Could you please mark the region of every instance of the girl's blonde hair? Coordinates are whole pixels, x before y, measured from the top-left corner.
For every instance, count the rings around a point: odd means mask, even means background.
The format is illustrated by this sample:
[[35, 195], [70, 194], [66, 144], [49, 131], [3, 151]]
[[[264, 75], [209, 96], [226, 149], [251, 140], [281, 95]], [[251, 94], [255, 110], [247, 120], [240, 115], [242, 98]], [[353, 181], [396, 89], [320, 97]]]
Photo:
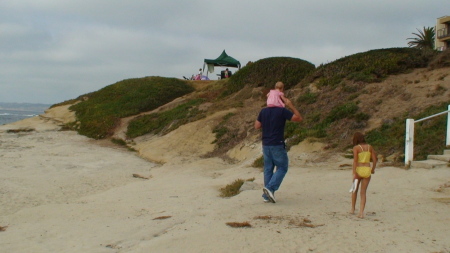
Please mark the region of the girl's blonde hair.
[[284, 90], [284, 83], [280, 81], [279, 81], [275, 84], [275, 88], [277, 89]]

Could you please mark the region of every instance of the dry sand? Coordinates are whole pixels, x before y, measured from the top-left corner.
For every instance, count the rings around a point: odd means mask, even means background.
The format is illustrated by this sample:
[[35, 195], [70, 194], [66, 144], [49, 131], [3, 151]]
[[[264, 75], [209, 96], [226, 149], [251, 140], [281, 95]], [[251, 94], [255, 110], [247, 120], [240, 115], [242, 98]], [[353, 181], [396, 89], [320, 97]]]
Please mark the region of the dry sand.
[[[240, 162], [230, 164], [218, 158], [200, 159], [200, 155], [211, 149], [209, 136], [197, 141], [183, 142], [183, 131], [194, 135], [200, 126], [207, 133], [209, 117], [202, 123], [191, 123], [163, 137], [144, 138], [136, 146], [141, 152], [131, 152], [123, 148], [105, 145], [69, 131], [58, 131], [60, 122], [70, 119], [71, 115], [46, 113], [47, 120], [38, 117], [12, 124], [0, 126], [0, 205], [0, 246], [0, 252], [241, 252], [450, 252], [449, 228], [450, 224], [450, 168], [428, 170], [419, 168], [407, 170], [395, 167], [379, 167], [369, 186], [365, 220], [349, 214], [351, 177], [350, 159], [323, 151], [321, 143], [303, 143], [290, 150], [291, 167], [277, 195], [277, 204], [262, 203], [262, 171], [248, 166], [262, 153], [259, 141], [245, 143], [228, 153]], [[239, 195], [229, 198], [219, 198], [219, 189], [238, 179], [254, 179]], [[236, 228], [227, 226], [229, 222], [247, 223], [252, 227]], [[32, 132], [7, 133], [6, 129], [33, 128]], [[142, 157], [151, 160], [161, 156], [160, 164], [150, 162]], [[133, 177], [133, 173], [146, 178]]]

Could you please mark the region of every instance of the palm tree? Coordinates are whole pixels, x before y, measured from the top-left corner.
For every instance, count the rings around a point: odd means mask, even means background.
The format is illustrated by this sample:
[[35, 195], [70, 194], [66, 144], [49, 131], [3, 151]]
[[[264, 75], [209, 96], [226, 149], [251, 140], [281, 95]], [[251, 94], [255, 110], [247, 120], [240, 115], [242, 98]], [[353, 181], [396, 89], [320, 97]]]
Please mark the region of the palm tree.
[[418, 29], [417, 29], [419, 33], [413, 33], [411, 34], [418, 36], [415, 38], [408, 38], [408, 40], [413, 40], [409, 42], [408, 41], [408, 46], [417, 48], [422, 49], [434, 49], [435, 35], [435, 28], [433, 27], [423, 27], [423, 32]]

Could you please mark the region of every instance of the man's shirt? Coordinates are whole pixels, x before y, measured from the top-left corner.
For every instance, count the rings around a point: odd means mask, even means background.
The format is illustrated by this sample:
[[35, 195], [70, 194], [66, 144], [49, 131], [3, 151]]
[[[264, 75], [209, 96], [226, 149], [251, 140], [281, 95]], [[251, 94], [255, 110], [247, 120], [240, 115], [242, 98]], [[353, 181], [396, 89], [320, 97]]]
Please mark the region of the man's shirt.
[[284, 108], [278, 107], [267, 107], [262, 109], [259, 114], [257, 120], [261, 122], [262, 132], [262, 144], [267, 146], [284, 145], [284, 129], [286, 120], [291, 120], [294, 114], [290, 111]]

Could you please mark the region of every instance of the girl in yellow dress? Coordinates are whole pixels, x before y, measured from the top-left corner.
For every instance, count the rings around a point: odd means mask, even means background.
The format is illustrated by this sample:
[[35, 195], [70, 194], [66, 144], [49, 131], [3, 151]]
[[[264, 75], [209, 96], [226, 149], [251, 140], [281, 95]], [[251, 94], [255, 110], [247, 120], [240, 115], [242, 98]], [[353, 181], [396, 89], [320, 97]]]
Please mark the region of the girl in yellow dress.
[[[361, 185], [361, 190], [360, 197], [361, 195], [360, 203], [359, 218], [364, 218], [364, 210], [366, 202], [366, 193], [369, 183], [371, 179], [371, 174], [374, 174], [377, 161], [377, 156], [375, 151], [372, 146], [366, 143], [364, 135], [360, 132], [356, 132], [353, 137], [353, 158], [353, 182], [356, 178], [358, 183], [357, 183], [356, 188], [352, 193], [352, 207], [350, 213], [354, 215], [358, 191]], [[369, 163], [372, 159], [372, 165]]]

